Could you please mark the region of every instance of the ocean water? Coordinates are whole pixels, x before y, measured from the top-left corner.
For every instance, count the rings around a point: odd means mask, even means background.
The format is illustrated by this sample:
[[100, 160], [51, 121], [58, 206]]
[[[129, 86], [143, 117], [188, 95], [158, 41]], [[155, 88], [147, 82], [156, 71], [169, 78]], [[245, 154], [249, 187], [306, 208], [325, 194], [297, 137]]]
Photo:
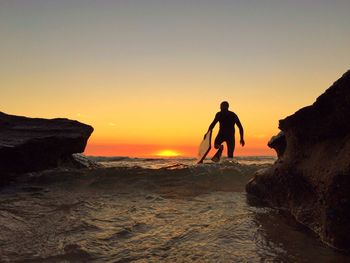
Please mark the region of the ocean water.
[[257, 170], [266, 168], [274, 162], [274, 157], [241, 157], [232, 162], [225, 160], [217, 164], [207, 162], [196, 166], [194, 159], [150, 159], [119, 157], [94, 157], [103, 167], [92, 170], [70, 170], [58, 169], [30, 175], [30, 179], [24, 179], [20, 182], [0, 189], [0, 262], [7, 262], [350, 262], [350, 257], [331, 249], [320, 242], [312, 233], [285, 214], [274, 209], [262, 206], [258, 201], [246, 194], [244, 188], [246, 183]]

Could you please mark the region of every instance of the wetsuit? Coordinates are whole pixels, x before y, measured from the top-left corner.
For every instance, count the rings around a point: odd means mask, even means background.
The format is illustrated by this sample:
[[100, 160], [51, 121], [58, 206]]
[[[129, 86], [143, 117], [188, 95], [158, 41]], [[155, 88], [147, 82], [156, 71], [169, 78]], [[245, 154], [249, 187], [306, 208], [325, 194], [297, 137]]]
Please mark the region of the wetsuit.
[[214, 119], [212, 123], [210, 124], [209, 129], [209, 131], [213, 129], [217, 122], [219, 122], [220, 126], [218, 134], [215, 139], [214, 144], [215, 148], [218, 149], [223, 142], [226, 142], [227, 148], [227, 154], [229, 158], [233, 158], [233, 154], [235, 146], [235, 124], [237, 125], [240, 131], [241, 138], [243, 138], [243, 128], [237, 115], [233, 112], [226, 110], [228, 111], [221, 111], [216, 114]]

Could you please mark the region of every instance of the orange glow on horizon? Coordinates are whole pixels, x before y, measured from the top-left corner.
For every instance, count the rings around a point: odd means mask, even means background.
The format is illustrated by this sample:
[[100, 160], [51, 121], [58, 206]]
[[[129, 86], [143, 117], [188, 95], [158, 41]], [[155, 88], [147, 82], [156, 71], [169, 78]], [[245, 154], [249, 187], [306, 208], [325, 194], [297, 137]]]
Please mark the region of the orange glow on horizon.
[[[113, 143], [109, 144], [105, 143], [101, 144], [95, 143], [89, 143], [86, 148], [84, 153], [87, 155], [98, 156], [117, 156], [140, 157], [177, 157], [175, 156], [189, 157], [196, 156], [197, 147], [189, 146], [176, 146], [172, 145], [168, 146], [158, 145], [134, 144], [117, 144]], [[163, 150], [167, 148], [168, 150]], [[170, 151], [169, 149], [174, 149]]]
[[160, 151], [155, 154], [156, 156], [165, 157], [174, 157], [181, 156], [181, 153], [177, 152], [173, 150], [164, 150]]
[[[101, 156], [118, 156], [141, 157], [191, 157], [196, 158], [199, 144], [197, 145], [166, 145], [144, 144], [131, 144], [110, 142], [112, 143], [105, 142], [104, 143], [93, 141], [88, 143], [85, 152], [86, 155]], [[261, 139], [253, 140], [247, 139], [244, 147], [236, 145], [234, 156], [275, 156], [276, 154], [274, 150], [267, 147], [267, 142]], [[213, 147], [208, 155], [211, 156], [215, 153], [215, 149]], [[226, 146], [224, 143], [224, 157], [226, 154]]]

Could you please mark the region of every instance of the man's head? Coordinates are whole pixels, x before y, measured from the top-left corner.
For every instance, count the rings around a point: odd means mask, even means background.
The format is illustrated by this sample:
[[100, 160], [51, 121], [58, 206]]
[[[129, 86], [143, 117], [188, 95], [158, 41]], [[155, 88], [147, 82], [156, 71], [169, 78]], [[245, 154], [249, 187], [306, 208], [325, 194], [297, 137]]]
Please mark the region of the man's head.
[[229, 105], [230, 104], [226, 101], [223, 101], [220, 105], [221, 112], [222, 111], [228, 111]]

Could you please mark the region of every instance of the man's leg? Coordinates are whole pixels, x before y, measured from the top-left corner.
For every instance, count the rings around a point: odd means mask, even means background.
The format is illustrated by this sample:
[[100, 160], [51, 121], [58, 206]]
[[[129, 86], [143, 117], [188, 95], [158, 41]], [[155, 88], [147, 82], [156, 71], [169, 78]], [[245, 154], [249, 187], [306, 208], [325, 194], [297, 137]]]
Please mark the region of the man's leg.
[[214, 142], [214, 147], [215, 149], [219, 149], [222, 144], [224, 141], [222, 136], [220, 135], [222, 134], [218, 134], [215, 139]]
[[228, 158], [233, 158], [233, 155], [235, 147], [235, 140], [234, 136], [231, 140], [231, 138], [228, 140], [226, 140], [227, 148], [227, 154]]
[[215, 162], [221, 161], [220, 160], [223, 150], [223, 147], [222, 142], [223, 144], [223, 140], [222, 135], [221, 137], [219, 133], [215, 139], [214, 144], [214, 148], [217, 149], [218, 149], [214, 156], [213, 156], [211, 160]]

